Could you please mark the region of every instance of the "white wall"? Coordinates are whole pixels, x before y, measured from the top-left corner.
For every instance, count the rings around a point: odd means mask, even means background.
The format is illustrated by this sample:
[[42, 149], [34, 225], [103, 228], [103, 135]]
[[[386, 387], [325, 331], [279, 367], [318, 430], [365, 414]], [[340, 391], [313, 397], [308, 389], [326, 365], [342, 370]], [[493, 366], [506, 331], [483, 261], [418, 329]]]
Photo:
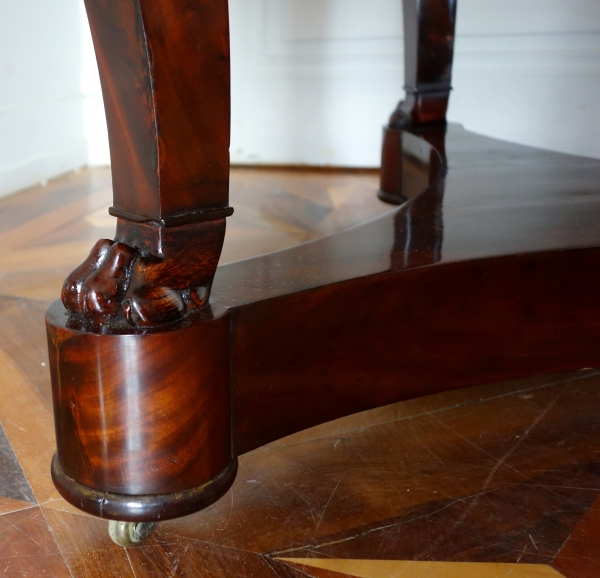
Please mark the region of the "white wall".
[[[600, 123], [600, 2], [596, 0], [505, 0], [498, 2], [485, 0], [459, 0], [457, 48], [454, 87], [449, 114], [451, 120], [462, 121], [467, 128], [508, 140], [574, 154], [600, 157], [600, 141], [598, 130]], [[479, 4], [486, 7], [482, 15], [478, 10]]]
[[81, 35], [79, 0], [0, 0], [0, 196], [35, 184], [41, 181], [82, 166], [87, 162], [87, 146], [83, 123], [83, 98], [81, 92]]
[[[230, 0], [232, 39], [232, 162], [239, 163], [328, 164], [342, 166], [378, 166], [381, 126], [402, 94], [402, 17], [400, 0]], [[517, 142], [600, 158], [600, 0], [459, 0], [453, 93], [448, 117], [473, 130]], [[91, 39], [81, 0], [0, 0], [0, 196], [87, 164], [101, 165], [110, 163], [103, 106]]]
[[88, 144], [87, 152], [90, 165], [110, 165], [110, 156], [105, 116], [100, 82], [91, 34], [85, 9], [81, 9], [80, 14], [82, 67], [82, 84], [84, 119], [85, 132]]
[[[400, 97], [403, 77], [402, 56], [402, 16], [400, 0], [230, 0], [232, 51], [232, 134], [231, 155], [233, 163], [300, 163], [351, 166], [378, 166], [381, 128]], [[471, 130], [522, 143], [572, 153], [600, 157], [600, 4], [597, 0], [458, 0], [458, 23], [453, 84], [449, 120], [461, 122]], [[85, 107], [92, 163], [109, 163], [99, 85], [88, 40], [84, 54], [88, 75]]]

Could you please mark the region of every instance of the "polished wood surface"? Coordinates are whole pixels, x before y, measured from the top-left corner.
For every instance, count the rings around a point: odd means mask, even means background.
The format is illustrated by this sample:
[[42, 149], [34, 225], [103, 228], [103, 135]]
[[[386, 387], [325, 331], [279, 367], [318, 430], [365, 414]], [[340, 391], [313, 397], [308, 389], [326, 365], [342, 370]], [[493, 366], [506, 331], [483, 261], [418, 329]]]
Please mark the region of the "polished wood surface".
[[575, 576], [579, 578], [592, 578], [600, 574], [600, 561], [597, 554], [598, 544], [597, 539], [600, 534], [600, 499], [597, 499], [567, 541], [555, 559], [553, 565], [567, 576]]
[[[232, 398], [236, 362], [233, 357], [234, 309], [216, 313], [209, 298], [225, 232], [225, 218], [233, 212], [228, 208], [230, 96], [227, 0], [167, 1], [153, 4], [132, 0], [117, 4], [103, 0], [85, 1], [101, 76], [113, 166], [113, 204], [109, 213], [119, 218], [115, 238], [97, 240], [87, 258], [66, 277], [60, 303], [53, 304], [46, 315], [58, 451], [52, 468], [54, 482], [64, 498], [91, 514], [130, 521], [164, 520], [181, 513], [182, 494], [197, 497], [196, 510], [207, 505], [205, 487], [215, 499], [226, 490], [241, 446], [238, 440], [239, 405]], [[432, 49], [430, 37], [417, 40], [419, 55]]]
[[[4, 329], [0, 341], [0, 419], [7, 442], [1, 445], [3, 472], [0, 481], [0, 569], [6, 576], [145, 577], [184, 576], [321, 577], [362, 576], [385, 560], [389, 572], [406, 569], [405, 561], [443, 562], [439, 576], [449, 578], [457, 562], [508, 564], [509, 577], [551, 577], [550, 565], [565, 578], [594, 578], [600, 565], [600, 543], [595, 530], [600, 492], [598, 440], [600, 380], [595, 369], [481, 386], [399, 403], [318, 426], [241, 456], [238, 477], [229, 493], [210, 508], [188, 517], [162, 523], [144, 547], [125, 550], [110, 542], [104, 521], [83, 514], [61, 499], [50, 480], [49, 461], [56, 450], [43, 315], [69, 271], [87, 255], [91, 241], [109, 234], [115, 220], [103, 217], [111, 201], [109, 172], [95, 168], [0, 201], [1, 234], [6, 250], [0, 257], [0, 318]], [[238, 209], [230, 221], [223, 254], [229, 261], [292, 245], [360, 223], [360, 213], [374, 216], [395, 210], [373, 197], [378, 175], [245, 170], [232, 171], [232, 197]], [[463, 576], [480, 575], [481, 566], [462, 566]], [[282, 561], [309, 557], [305, 564]]]
[[[211, 322], [193, 324], [182, 330], [141, 335], [91, 334], [68, 327], [68, 314], [56, 303], [47, 314], [51, 372], [53, 383], [58, 459], [64, 472], [79, 483], [102, 492], [140, 495], [178, 492], [202, 485], [221, 473], [232, 460], [230, 414], [229, 320], [224, 317]], [[94, 370], [90, 372], [90, 361], [99, 360]]]
[[[445, 389], [517, 376], [589, 366], [598, 362], [597, 281], [591, 273], [598, 268], [600, 233], [596, 225], [600, 207], [600, 162], [538, 151], [472, 135], [452, 126], [448, 140], [448, 169], [439, 164], [422, 165], [430, 183], [413, 178], [406, 183], [423, 189], [421, 194], [406, 186], [404, 191], [412, 199], [396, 211], [364, 225], [313, 243], [222, 268], [214, 289], [213, 312], [233, 310], [233, 338], [234, 428], [237, 451], [241, 453], [308, 426], [368, 408]], [[410, 150], [416, 150], [420, 141], [405, 134]], [[577, 187], [570, 179], [577, 170]], [[287, 410], [292, 400], [295, 412]]]
[[126, 0], [116, 3], [109, 0], [85, 0], [99, 67], [110, 141], [114, 192], [113, 214], [133, 220], [172, 222], [196, 212], [198, 218], [211, 209], [224, 209], [228, 206], [230, 105], [229, 30], [227, 2], [222, 0], [197, 0], [149, 2]]
[[[400, 207], [372, 221], [289, 249], [216, 268], [223, 242], [228, 206], [229, 75], [226, 1], [148, 3], [130, 0], [118, 5], [104, 0], [86, 0], [106, 97], [112, 157], [117, 160], [113, 175], [114, 203], [109, 213], [119, 218], [115, 240], [99, 240], [86, 260], [67, 277], [60, 300], [50, 305], [46, 317], [58, 453], [53, 459], [52, 478], [61, 496], [75, 507], [100, 517], [133, 522], [165, 520], [200, 510], [221, 497], [234, 482], [239, 456], [312, 426], [398, 401], [500, 380], [599, 365], [600, 306], [597, 302], [600, 235], [597, 231], [600, 163], [502, 144], [446, 125], [456, 8], [454, 0], [429, 0], [405, 3], [407, 95], [385, 128], [380, 199]], [[339, 544], [353, 539], [358, 551], [378, 536], [379, 528], [317, 544], [322, 518], [345, 474], [339, 479], [307, 544], [271, 550], [268, 564], [291, 571], [307, 549], [335, 559]], [[420, 572], [460, 573], [447, 559], [442, 566], [419, 564]], [[442, 507], [441, 524], [454, 508], [452, 503]], [[355, 571], [379, 572], [377, 563]], [[558, 554], [552, 530], [545, 537]], [[506, 573], [508, 567], [493, 565], [490, 572]], [[426, 508], [416, 519], [438, 514]], [[339, 571], [316, 564], [319, 572]], [[557, 573], [547, 567], [530, 572]]]

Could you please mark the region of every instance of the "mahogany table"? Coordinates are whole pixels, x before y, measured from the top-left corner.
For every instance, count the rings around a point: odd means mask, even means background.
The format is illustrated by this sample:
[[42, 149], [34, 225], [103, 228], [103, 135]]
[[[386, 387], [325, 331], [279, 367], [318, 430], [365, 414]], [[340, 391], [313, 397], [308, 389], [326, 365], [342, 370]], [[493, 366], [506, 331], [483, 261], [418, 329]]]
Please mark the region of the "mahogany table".
[[600, 288], [599, 162], [505, 143], [467, 132], [446, 123], [456, 8], [454, 0], [405, 0], [406, 95], [384, 128], [380, 198], [399, 208], [363, 224], [305, 244], [217, 268], [229, 214], [229, 70], [227, 4], [225, 0], [86, 1], [101, 75], [110, 138], [114, 201], [109, 213], [117, 218], [116, 238], [97, 241], [88, 257], [65, 281], [61, 299], [48, 308], [47, 324], [57, 443], [52, 469], [54, 483], [66, 501], [87, 512], [113, 521], [110, 534], [124, 546], [143, 540], [153, 523], [191, 514], [219, 500], [235, 480], [239, 456], [294, 432], [357, 412], [425, 395], [504, 379], [590, 367], [599, 364], [600, 330], [598, 292]]

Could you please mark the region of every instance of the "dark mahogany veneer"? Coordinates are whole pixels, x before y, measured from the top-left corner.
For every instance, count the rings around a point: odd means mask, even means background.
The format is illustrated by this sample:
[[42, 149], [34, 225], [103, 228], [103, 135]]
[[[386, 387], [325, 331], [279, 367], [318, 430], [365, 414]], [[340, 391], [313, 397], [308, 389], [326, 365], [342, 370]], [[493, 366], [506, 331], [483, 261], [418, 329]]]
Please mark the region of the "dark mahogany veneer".
[[229, 75], [227, 1], [219, 0], [86, 0], [101, 74], [109, 128], [114, 186], [114, 215], [118, 217], [116, 241], [99, 240], [86, 261], [64, 282], [63, 299], [50, 305], [47, 318], [58, 450], [51, 466], [55, 483], [65, 499], [83, 510], [112, 520], [149, 521], [178, 517], [198, 510], [217, 500], [234, 483], [238, 456], [280, 437], [335, 418], [409, 398], [485, 382], [596, 365], [600, 358], [600, 162], [509, 144], [473, 134], [445, 122], [450, 83], [455, 7], [454, 0], [405, 0], [407, 96], [385, 126], [380, 198], [399, 205], [397, 210], [362, 225], [310, 243], [217, 268], [228, 214]]

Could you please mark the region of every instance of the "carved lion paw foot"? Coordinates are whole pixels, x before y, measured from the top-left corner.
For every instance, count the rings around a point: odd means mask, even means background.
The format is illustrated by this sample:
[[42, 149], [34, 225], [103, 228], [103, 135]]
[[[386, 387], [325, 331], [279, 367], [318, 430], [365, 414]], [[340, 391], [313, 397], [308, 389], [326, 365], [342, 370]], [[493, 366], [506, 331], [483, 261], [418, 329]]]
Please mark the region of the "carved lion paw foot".
[[111, 323], [115, 324], [124, 318], [130, 326], [154, 326], [168, 324], [181, 318], [186, 312], [186, 297], [176, 290], [166, 287], [147, 285], [150, 271], [161, 267], [152, 257], [143, 257], [138, 250], [123, 243], [103, 239], [97, 242], [86, 260], [70, 274], [64, 283], [61, 296], [64, 305], [71, 314], [99, 326]]
[[215, 273], [225, 232], [224, 218], [216, 221], [179, 226], [166, 229], [146, 224], [132, 224], [119, 220], [116, 241], [104, 239], [97, 242], [85, 261], [70, 274], [63, 285], [62, 296], [63, 304], [70, 313], [75, 324], [108, 330], [131, 327], [155, 327], [178, 322], [191, 311], [203, 308], [208, 301], [212, 280]]

